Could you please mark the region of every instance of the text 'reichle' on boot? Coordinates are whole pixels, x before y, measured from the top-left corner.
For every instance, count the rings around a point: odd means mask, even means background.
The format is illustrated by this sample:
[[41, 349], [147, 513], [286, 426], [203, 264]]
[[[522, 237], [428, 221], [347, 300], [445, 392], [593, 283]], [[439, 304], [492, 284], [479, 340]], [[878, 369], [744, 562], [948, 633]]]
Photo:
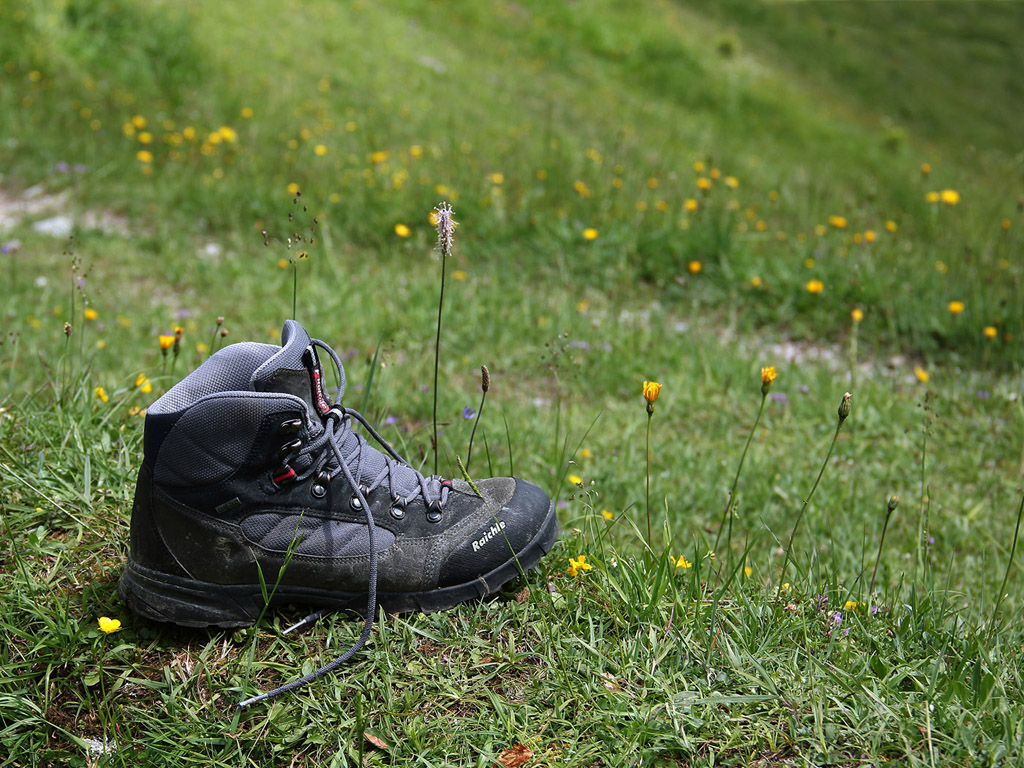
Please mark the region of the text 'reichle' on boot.
[[[558, 526], [553, 503], [539, 487], [516, 478], [494, 478], [470, 483], [421, 474], [400, 458], [359, 413], [342, 405], [345, 373], [337, 354], [291, 319], [284, 326], [281, 346], [246, 341], [223, 348], [161, 397], [146, 412], [144, 450], [132, 511], [130, 553], [118, 590], [130, 608], [148, 619], [190, 627], [238, 627], [252, 625], [269, 604], [308, 604], [324, 610], [351, 609], [365, 616], [364, 632], [352, 648], [329, 665], [287, 685], [243, 702], [243, 706], [292, 690], [333, 670], [359, 650], [369, 636], [378, 606], [388, 612], [441, 611], [492, 593], [539, 562], [556, 540]], [[324, 351], [336, 366], [341, 383], [333, 402], [327, 396], [318, 350]], [[373, 448], [352, 426], [356, 421], [384, 450]]]

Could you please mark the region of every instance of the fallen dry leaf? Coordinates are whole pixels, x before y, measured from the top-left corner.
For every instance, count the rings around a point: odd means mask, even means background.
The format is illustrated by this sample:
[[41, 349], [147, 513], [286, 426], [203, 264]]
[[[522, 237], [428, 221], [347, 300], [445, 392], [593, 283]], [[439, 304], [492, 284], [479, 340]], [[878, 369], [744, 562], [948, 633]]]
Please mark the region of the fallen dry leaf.
[[383, 739], [367, 731], [364, 731], [364, 738], [373, 745], [382, 749], [389, 749], [390, 745], [386, 743]]
[[510, 749], [502, 751], [498, 758], [498, 762], [506, 768], [520, 768], [533, 756], [533, 752], [523, 744], [519, 743]]

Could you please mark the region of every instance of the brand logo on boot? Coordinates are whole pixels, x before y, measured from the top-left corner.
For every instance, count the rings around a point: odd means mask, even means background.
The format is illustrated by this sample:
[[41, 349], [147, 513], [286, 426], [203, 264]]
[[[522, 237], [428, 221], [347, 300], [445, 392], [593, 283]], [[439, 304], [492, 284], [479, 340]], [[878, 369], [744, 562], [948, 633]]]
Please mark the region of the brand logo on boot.
[[326, 415], [331, 406], [327, 398], [323, 382], [323, 375], [321, 366], [317, 355], [314, 348], [311, 346], [305, 350], [306, 363], [311, 377], [311, 387], [316, 407], [321, 415]]
[[477, 551], [505, 529], [506, 525], [505, 521], [499, 521], [496, 523], [491, 525], [487, 531], [480, 539], [473, 541], [473, 552]]

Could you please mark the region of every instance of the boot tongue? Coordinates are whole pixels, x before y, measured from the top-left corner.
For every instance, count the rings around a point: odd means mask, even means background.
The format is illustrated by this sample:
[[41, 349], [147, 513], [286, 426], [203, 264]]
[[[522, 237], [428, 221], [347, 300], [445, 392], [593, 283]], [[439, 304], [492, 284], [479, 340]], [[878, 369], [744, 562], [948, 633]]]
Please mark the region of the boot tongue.
[[[305, 401], [311, 412], [323, 416], [330, 409], [332, 400], [327, 394], [322, 366], [310, 336], [300, 324], [293, 320], [286, 320], [282, 334], [282, 348], [256, 370], [252, 375], [251, 384], [253, 390], [264, 392], [280, 392], [294, 395]], [[344, 373], [342, 372], [342, 388], [344, 385]]]

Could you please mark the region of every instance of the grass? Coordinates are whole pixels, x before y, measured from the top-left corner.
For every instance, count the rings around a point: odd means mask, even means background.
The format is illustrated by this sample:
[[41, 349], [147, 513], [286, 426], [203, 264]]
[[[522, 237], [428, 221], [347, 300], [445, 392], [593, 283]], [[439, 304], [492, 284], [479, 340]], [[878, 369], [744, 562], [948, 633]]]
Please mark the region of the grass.
[[[213, 4], [14, 1], [0, 9], [0, 187], [14, 195], [34, 185], [69, 194], [69, 207], [125, 216], [130, 236], [80, 228], [71, 242], [54, 241], [23, 222], [5, 235], [3, 312], [8, 331], [0, 348], [0, 627], [0, 765], [88, 765], [87, 738], [118, 745], [100, 764], [259, 765], [494, 764], [504, 750], [525, 744], [537, 765], [1015, 764], [1022, 752], [1020, 582], [1013, 562], [1024, 464], [1017, 150], [1010, 105], [1022, 12], [1012, 4], [898, 4], [653, 3], [642, 8], [455, 4], [393, 3]], [[290, 313], [345, 354], [350, 397], [419, 468], [430, 467], [438, 272], [428, 214], [441, 198], [452, 201], [460, 226], [447, 274], [437, 407], [441, 472], [454, 477], [475, 425], [473, 475], [513, 473], [539, 482], [558, 502], [564, 536], [536, 573], [498, 598], [434, 616], [382, 617], [373, 640], [344, 670], [266, 708], [235, 714], [237, 700], [313, 669], [358, 635], [359, 622], [333, 615], [299, 635], [279, 635], [301, 613], [282, 610], [249, 631], [203, 633], [158, 626], [130, 616], [117, 597], [146, 405], [221, 343], [275, 339]], [[652, 424], [648, 478], [643, 380], [663, 383]], [[479, 426], [462, 413], [477, 404], [482, 363], [493, 377]], [[181, 357], [160, 354], [157, 335], [182, 326]], [[838, 405], [848, 389], [854, 408], [831, 450]], [[779, 374], [762, 406], [760, 368], [772, 364]], [[928, 190], [958, 190], [958, 204], [926, 203]], [[122, 631], [104, 636], [97, 617], [119, 617]], [[593, 570], [566, 573], [584, 555]]]

